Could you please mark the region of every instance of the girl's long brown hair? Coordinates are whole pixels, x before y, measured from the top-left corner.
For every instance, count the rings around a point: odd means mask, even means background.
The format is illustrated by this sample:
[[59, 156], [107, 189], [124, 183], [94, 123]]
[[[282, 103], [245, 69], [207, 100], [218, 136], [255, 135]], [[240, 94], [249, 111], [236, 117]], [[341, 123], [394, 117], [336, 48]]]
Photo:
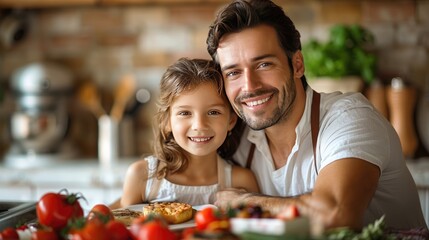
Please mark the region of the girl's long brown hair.
[[[215, 85], [219, 94], [224, 100], [229, 105], [223, 86], [223, 80], [217, 64], [212, 60], [180, 58], [177, 62], [167, 68], [166, 72], [163, 74], [160, 85], [160, 95], [158, 101], [158, 110], [155, 116], [154, 129], [155, 136], [154, 147], [154, 152], [159, 161], [165, 163], [165, 167], [161, 168], [156, 174], [158, 178], [166, 176], [167, 172], [172, 173], [179, 172], [186, 168], [188, 164], [188, 158], [186, 153], [176, 142], [172, 134], [169, 121], [170, 117], [170, 108], [176, 97], [183, 93], [194, 89], [202, 83], [210, 83]], [[230, 159], [232, 155], [235, 151], [238, 145], [242, 130], [245, 125], [239, 119], [235, 128], [222, 146], [218, 149], [218, 153], [225, 159]], [[231, 114], [235, 114], [232, 109], [231, 107]]]

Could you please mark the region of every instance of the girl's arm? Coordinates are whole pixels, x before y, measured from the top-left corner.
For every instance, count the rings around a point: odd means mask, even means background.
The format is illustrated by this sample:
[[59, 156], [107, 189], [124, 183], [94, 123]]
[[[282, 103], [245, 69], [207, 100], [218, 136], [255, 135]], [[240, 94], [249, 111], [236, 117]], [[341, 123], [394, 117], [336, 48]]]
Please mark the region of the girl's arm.
[[242, 188], [248, 191], [249, 192], [259, 193], [260, 192], [258, 184], [256, 179], [252, 171], [248, 169], [241, 167], [237, 166], [233, 166], [232, 169], [232, 187], [235, 188]]
[[126, 207], [135, 204], [142, 204], [145, 200], [145, 195], [146, 185], [148, 173], [148, 164], [146, 160], [140, 160], [133, 163], [128, 167], [125, 177], [123, 188], [123, 194], [120, 200], [120, 207]]

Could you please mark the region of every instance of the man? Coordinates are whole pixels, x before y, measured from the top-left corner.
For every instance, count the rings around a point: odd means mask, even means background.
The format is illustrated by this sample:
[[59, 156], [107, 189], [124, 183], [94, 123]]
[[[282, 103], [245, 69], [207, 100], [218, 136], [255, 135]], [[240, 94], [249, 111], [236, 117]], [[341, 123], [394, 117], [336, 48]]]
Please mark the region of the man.
[[303, 213], [320, 220], [327, 228], [344, 226], [359, 229], [384, 215], [387, 226], [396, 229], [407, 229], [426, 226], [423, 216], [415, 184], [405, 164], [397, 134], [387, 120], [381, 116], [360, 93], [348, 94], [332, 93], [319, 95], [307, 85], [304, 74], [304, 61], [301, 51], [300, 35], [293, 23], [280, 7], [267, 0], [239, 0], [230, 4], [220, 12], [210, 28], [207, 41], [209, 54], [220, 66], [224, 80], [226, 93], [235, 111], [247, 124], [251, 129], [246, 129], [234, 158], [244, 166], [248, 162], [258, 179], [263, 195], [252, 194], [239, 189], [231, 189], [217, 193], [217, 206], [224, 207], [244, 203], [256, 203], [277, 213], [290, 204], [296, 204]]

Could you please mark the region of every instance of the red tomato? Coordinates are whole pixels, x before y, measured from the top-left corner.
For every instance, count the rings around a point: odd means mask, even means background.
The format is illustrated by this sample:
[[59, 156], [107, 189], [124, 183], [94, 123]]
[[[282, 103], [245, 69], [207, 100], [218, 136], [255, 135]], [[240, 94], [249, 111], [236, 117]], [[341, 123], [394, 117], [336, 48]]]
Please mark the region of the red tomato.
[[127, 240], [132, 239], [132, 237], [131, 233], [123, 223], [118, 221], [112, 220], [107, 223], [105, 227], [109, 235], [111, 240]]
[[15, 229], [11, 227], [8, 227], [6, 228], [0, 232], [0, 240], [19, 240], [19, 236], [16, 229]]
[[299, 210], [298, 209], [296, 205], [288, 205], [285, 209], [278, 214], [277, 218], [279, 218], [285, 220], [291, 220], [296, 218], [300, 216]]
[[44, 228], [42, 229], [38, 229], [34, 232], [32, 232], [31, 236], [31, 240], [58, 240], [59, 238], [57, 234], [53, 229]]
[[82, 229], [71, 229], [67, 234], [67, 238], [65, 239], [70, 240], [84, 240], [84, 238], [83, 234]]
[[104, 223], [106, 223], [112, 220], [114, 220], [114, 216], [113, 213], [109, 207], [103, 204], [98, 204], [94, 206], [93, 206], [89, 213], [87, 217], [88, 220], [90, 220], [94, 218], [98, 218]]
[[76, 194], [67, 194], [56, 193], [50, 192], [43, 195], [36, 205], [36, 211], [38, 219], [40, 224], [54, 228], [56, 230], [63, 228], [67, 225], [68, 220], [81, 217], [83, 216], [83, 210], [78, 200], [80, 197]]
[[159, 217], [155, 215], [153, 215], [148, 217], [144, 216], [141, 216], [133, 220], [131, 226], [130, 225], [130, 230], [131, 234], [135, 237], [138, 237], [140, 229], [147, 223], [152, 222], [156, 222], [166, 228], [168, 228], [168, 225], [163, 218]]
[[181, 236], [182, 239], [191, 239], [193, 235], [197, 232], [197, 229], [194, 227], [190, 228], [187, 228], [182, 231]]
[[97, 219], [94, 219], [94, 221], [86, 221], [83, 227], [79, 229], [72, 229], [68, 234], [67, 239], [70, 240], [109, 240], [110, 238], [109, 234], [103, 223]]
[[210, 223], [216, 221], [220, 220], [220, 217], [219, 217], [216, 209], [209, 207], [207, 207], [197, 212], [194, 219], [195, 219], [196, 226], [198, 230], [205, 230]]
[[140, 229], [137, 238], [138, 238], [138, 240], [174, 240], [178, 239], [177, 235], [161, 223], [157, 221], [152, 221], [145, 223]]

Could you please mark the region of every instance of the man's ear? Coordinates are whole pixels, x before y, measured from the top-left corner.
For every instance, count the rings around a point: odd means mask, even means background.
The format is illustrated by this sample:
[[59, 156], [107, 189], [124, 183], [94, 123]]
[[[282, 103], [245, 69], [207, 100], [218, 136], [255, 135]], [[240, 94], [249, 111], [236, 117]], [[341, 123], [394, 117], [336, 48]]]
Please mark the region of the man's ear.
[[304, 60], [302, 53], [300, 50], [297, 50], [294, 54], [292, 60], [294, 75], [297, 78], [301, 78], [304, 74], [305, 71]]
[[228, 131], [231, 131], [234, 127], [237, 122], [237, 120], [238, 116], [234, 113], [236, 112], [231, 111], [230, 121], [229, 122]]

